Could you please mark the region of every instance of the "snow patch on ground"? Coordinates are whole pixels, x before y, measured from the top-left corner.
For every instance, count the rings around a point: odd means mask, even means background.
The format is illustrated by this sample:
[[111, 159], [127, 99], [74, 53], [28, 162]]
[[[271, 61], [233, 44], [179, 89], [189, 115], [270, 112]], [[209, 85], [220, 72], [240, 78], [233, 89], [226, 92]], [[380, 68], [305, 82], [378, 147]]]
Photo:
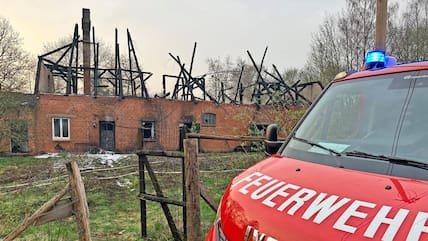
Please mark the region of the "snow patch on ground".
[[122, 187], [128, 187], [132, 185], [132, 184], [129, 179], [126, 179], [122, 182], [121, 182], [118, 180], [116, 180], [116, 182], [117, 186]]
[[[65, 163], [73, 158], [77, 158], [80, 168], [86, 170], [90, 169], [94, 169], [100, 165], [107, 167], [113, 167], [120, 162], [125, 159], [131, 156], [131, 154], [117, 154], [113, 153], [93, 154], [88, 154], [74, 155], [68, 154], [66, 158], [62, 158], [57, 161], [53, 164], [54, 169], [65, 169]], [[34, 157], [36, 158], [40, 158], [61, 157], [61, 154], [57, 153], [48, 153], [50, 154], [45, 154]]]
[[108, 167], [112, 167], [121, 160], [126, 158], [130, 155], [126, 154], [117, 154], [111, 153], [113, 154], [86, 154], [83, 156], [81, 156], [81, 158], [85, 164], [90, 166], [96, 164], [100, 164]]
[[39, 159], [44, 159], [58, 157], [61, 155], [58, 153], [48, 153], [46, 154], [45, 154], [34, 156], [34, 158]]

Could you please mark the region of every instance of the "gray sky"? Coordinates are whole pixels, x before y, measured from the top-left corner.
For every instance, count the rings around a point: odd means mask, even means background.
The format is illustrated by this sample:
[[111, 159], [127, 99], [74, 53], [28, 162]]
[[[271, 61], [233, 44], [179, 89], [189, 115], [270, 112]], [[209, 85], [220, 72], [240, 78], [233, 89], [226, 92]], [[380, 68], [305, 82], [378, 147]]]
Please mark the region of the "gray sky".
[[156, 92], [160, 90], [162, 74], [178, 74], [178, 68], [175, 62], [168, 56], [169, 52], [178, 56], [189, 65], [194, 42], [198, 43], [195, 60], [194, 73], [198, 75], [207, 72], [206, 58], [223, 58], [229, 55], [233, 61], [240, 56], [250, 62], [245, 51], [249, 49], [256, 61], [260, 61], [265, 47], [269, 47], [265, 62], [266, 66], [277, 65], [280, 70], [291, 67], [302, 67], [306, 61], [310, 46], [311, 34], [315, 33], [327, 14], [336, 14], [345, 6], [345, 0], [228, 0], [217, 0], [213, 1], [199, 0], [78, 0], [71, 1], [53, 0], [0, 0], [0, 16], [7, 18], [23, 38], [24, 48], [35, 55], [42, 54], [42, 44], [73, 34], [74, 23], [78, 23], [80, 28], [82, 8], [89, 8], [91, 12], [91, 21], [98, 37], [113, 47], [114, 41], [114, 28], [118, 27], [122, 54], [126, 52], [126, 27], [130, 30], [139, 59], [146, 71], [154, 72], [154, 76], [148, 80], [149, 89]]

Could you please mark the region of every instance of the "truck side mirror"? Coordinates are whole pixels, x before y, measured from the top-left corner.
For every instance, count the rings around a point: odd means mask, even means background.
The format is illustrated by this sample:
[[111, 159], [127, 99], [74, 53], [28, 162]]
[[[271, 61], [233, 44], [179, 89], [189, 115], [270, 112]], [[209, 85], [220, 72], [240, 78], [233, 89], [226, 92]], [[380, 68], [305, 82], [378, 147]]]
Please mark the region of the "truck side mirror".
[[266, 132], [265, 141], [265, 152], [267, 155], [271, 155], [277, 153], [279, 149], [283, 143], [282, 141], [278, 141], [278, 128], [277, 124], [271, 124], [267, 127]]

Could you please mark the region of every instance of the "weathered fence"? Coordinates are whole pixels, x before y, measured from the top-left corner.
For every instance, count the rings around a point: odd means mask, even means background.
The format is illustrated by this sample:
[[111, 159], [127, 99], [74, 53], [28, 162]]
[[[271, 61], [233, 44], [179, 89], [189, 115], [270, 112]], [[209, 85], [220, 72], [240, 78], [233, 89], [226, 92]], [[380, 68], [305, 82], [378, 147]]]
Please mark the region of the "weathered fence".
[[[199, 177], [199, 161], [197, 157], [199, 150], [199, 139], [246, 141], [257, 142], [264, 141], [265, 137], [245, 136], [221, 136], [201, 134], [188, 133], [183, 141], [184, 152], [140, 151], [136, 153], [139, 157], [139, 174], [140, 194], [139, 194], [141, 213], [141, 237], [147, 238], [147, 209], [146, 202], [151, 201], [160, 203], [164, 214], [167, 220], [172, 236], [175, 241], [189, 240], [190, 241], [197, 241], [202, 240], [201, 223], [200, 196], [215, 213], [219, 205], [202, 184]], [[156, 175], [148, 160], [147, 156], [159, 156], [178, 159], [181, 160], [182, 188], [182, 200], [175, 200], [165, 197]], [[180, 234], [175, 223], [168, 205], [173, 205], [182, 207], [183, 219], [183, 238]], [[153, 195], [146, 192], [146, 181], [145, 172], [147, 172], [155, 192]]]
[[[84, 186], [76, 159], [66, 163], [67, 171], [68, 169], [69, 182], [60, 192], [44, 204], [29, 217], [16, 229], [7, 235], [2, 241], [10, 241], [15, 239], [31, 225], [38, 225], [68, 217], [74, 215], [76, 219], [79, 235], [79, 241], [91, 241], [89, 221], [89, 211]], [[70, 191], [71, 199], [60, 200]]]
[[[174, 152], [152, 151], [139, 151], [137, 154], [139, 158], [139, 194], [140, 204], [141, 226], [141, 237], [147, 237], [147, 212], [146, 201], [152, 201], [160, 203], [161, 206], [168, 223], [172, 235], [175, 241], [185, 240], [180, 235], [177, 228], [168, 205], [175, 205], [183, 208], [183, 214], [184, 234], [186, 235], [187, 222], [185, 218], [186, 208], [186, 201], [185, 188], [184, 171], [182, 178], [182, 187], [183, 193], [182, 200], [173, 200], [165, 197], [156, 175], [148, 160], [147, 156], [159, 156], [171, 158], [181, 158], [182, 170], [184, 170], [184, 157], [182, 152]], [[156, 194], [150, 194], [146, 192], [146, 183], [145, 172], [146, 168]]]

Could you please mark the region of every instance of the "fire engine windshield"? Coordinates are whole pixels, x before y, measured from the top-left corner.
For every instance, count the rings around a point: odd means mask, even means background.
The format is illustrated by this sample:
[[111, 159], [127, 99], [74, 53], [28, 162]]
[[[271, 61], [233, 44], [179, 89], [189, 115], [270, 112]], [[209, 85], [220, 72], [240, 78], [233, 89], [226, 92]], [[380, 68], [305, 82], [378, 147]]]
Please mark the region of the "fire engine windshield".
[[409, 159], [428, 164], [428, 71], [417, 71], [377, 76], [333, 83], [320, 99], [313, 107], [304, 120], [293, 134], [294, 138], [290, 138], [282, 152], [282, 155], [310, 161], [323, 162], [323, 156], [335, 159], [336, 164], [346, 157], [345, 153], [367, 153], [374, 156], [385, 156]]

